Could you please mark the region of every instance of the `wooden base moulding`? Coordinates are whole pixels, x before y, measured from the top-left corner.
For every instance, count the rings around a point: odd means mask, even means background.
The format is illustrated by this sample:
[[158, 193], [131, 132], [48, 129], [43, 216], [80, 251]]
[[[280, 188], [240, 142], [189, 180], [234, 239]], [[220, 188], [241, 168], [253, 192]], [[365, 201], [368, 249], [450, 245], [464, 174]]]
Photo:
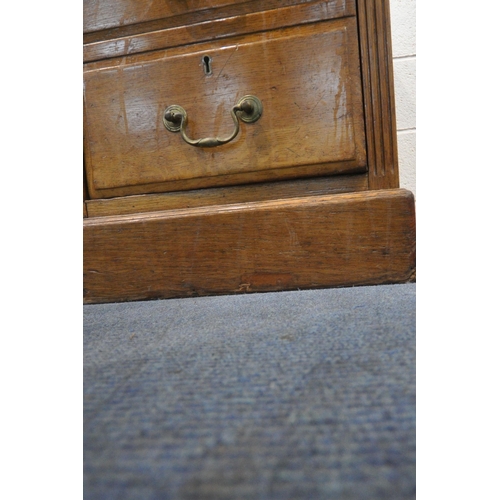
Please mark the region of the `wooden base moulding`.
[[415, 248], [415, 207], [412, 193], [402, 188], [355, 193], [333, 194], [159, 211], [155, 212], [88, 218], [84, 220], [84, 303], [96, 303], [225, 294], [408, 282], [414, 280], [416, 259]]

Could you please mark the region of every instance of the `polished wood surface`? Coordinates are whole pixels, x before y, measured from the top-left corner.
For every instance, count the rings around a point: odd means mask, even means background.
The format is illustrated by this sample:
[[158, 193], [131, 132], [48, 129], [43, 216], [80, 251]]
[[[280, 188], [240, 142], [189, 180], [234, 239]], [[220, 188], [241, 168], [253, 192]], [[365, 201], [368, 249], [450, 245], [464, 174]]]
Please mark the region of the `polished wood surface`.
[[98, 60], [141, 53], [154, 50], [190, 45], [197, 43], [276, 29], [343, 17], [355, 15], [355, 0], [319, 0], [315, 1], [305, 0], [260, 0], [225, 6], [223, 9], [211, 9], [163, 19], [148, 23], [143, 23], [86, 34], [84, 38], [83, 56], [85, 63]]
[[205, 206], [283, 199], [302, 196], [321, 195], [368, 190], [368, 174], [359, 175], [351, 175], [304, 179], [247, 185], [201, 189], [190, 191], [174, 192], [155, 194], [129, 196], [106, 199], [87, 200], [85, 205], [90, 217], [97, 217], [148, 212]]
[[198, 12], [232, 4], [252, 3], [248, 0], [171, 0], [167, 1], [163, 0], [83, 0], [83, 15], [84, 23], [83, 27], [84, 33], [112, 28], [127, 25], [142, 23], [148, 21], [175, 16], [182, 14]]
[[302, 197], [290, 199], [165, 211], [161, 212], [110, 217], [97, 217], [84, 219], [84, 299], [86, 303], [263, 291], [405, 282], [413, 279], [415, 270], [415, 247], [414, 202], [411, 192], [397, 189], [347, 194]]
[[[97, 66], [89, 66], [84, 73], [86, 136], [85, 154], [90, 198], [98, 198], [259, 181], [281, 178], [366, 171], [363, 113], [356, 22], [353, 17], [337, 20], [240, 37], [227, 41], [157, 52], [115, 60]], [[162, 123], [165, 107], [174, 104], [181, 105], [188, 113], [188, 135], [193, 138], [228, 136], [234, 128], [230, 115], [231, 109], [245, 93], [260, 97], [264, 108], [262, 117], [254, 124], [241, 124], [239, 134], [231, 143], [215, 148], [196, 148], [186, 144], [178, 134], [167, 131]], [[205, 75], [202, 59], [206, 55], [212, 58], [212, 75]]]

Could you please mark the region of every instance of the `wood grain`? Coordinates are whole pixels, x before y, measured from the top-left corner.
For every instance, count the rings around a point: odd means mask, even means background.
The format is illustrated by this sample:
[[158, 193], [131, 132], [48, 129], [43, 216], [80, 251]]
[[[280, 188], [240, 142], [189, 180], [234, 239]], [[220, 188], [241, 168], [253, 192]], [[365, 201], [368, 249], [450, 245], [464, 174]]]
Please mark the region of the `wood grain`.
[[83, 0], [83, 27], [84, 33], [140, 23], [157, 19], [206, 10], [230, 4], [247, 3], [250, 0], [211, 0], [210, 2], [198, 0], [177, 1], [153, 0]]
[[368, 190], [368, 178], [367, 174], [356, 175], [336, 176], [321, 178], [304, 179], [247, 185], [201, 189], [190, 191], [130, 196], [105, 199], [87, 200], [86, 205], [90, 217], [131, 214], [193, 207], [240, 203], [255, 201], [274, 200], [302, 196], [332, 194]]
[[[354, 17], [337, 20], [256, 34], [198, 46], [195, 51], [188, 47], [130, 57], [97, 66], [88, 66], [84, 74], [85, 91], [85, 154], [90, 198], [98, 198], [260, 181], [280, 178], [366, 171], [363, 113], [357, 39], [357, 26]], [[188, 135], [193, 138], [228, 136], [234, 128], [229, 111], [244, 94], [253, 94], [261, 99], [265, 111], [257, 123], [241, 125], [240, 133], [231, 143], [215, 148], [196, 148], [186, 144], [178, 134], [167, 131], [162, 122], [165, 107], [174, 104], [181, 105], [188, 113]], [[212, 58], [213, 75], [204, 75], [202, 59], [205, 54]]]
[[121, 216], [84, 219], [84, 302], [90, 303], [249, 292], [404, 282], [412, 279], [415, 272], [415, 220], [413, 195], [408, 191], [397, 189], [348, 194], [303, 197], [281, 200], [196, 208]]
[[366, 125], [366, 137], [367, 159], [369, 167], [369, 181], [370, 189], [378, 189], [395, 188], [399, 186], [395, 104], [389, 5], [389, 0], [358, 0], [357, 4], [360, 41], [360, 48], [363, 88], [363, 95]]
[[307, 23], [355, 15], [355, 0], [323, 0], [319, 1], [303, 0], [259, 0], [230, 5], [223, 8], [198, 11], [150, 22], [134, 24], [108, 30], [84, 34], [83, 62], [97, 61], [102, 59], [125, 56], [155, 50], [175, 47], [241, 35], [265, 31]]

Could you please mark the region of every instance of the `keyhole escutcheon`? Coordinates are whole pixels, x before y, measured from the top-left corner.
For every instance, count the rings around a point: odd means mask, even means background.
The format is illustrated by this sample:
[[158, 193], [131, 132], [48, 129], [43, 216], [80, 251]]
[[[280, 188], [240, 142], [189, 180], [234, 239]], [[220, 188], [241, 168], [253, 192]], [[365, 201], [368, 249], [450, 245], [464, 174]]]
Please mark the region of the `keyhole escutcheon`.
[[212, 59], [210, 56], [206, 55], [204, 57], [203, 55], [202, 62], [203, 66], [205, 75], [211, 75], [212, 73], [212, 66], [211, 68]]

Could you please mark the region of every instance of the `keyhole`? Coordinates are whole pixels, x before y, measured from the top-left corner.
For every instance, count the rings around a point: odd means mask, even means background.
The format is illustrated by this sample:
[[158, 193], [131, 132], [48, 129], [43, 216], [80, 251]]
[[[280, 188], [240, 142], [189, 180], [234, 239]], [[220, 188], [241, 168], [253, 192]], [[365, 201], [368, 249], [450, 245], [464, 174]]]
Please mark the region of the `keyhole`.
[[210, 56], [206, 55], [202, 57], [202, 59], [204, 71], [206, 75], [210, 75], [212, 74], [212, 70], [211, 65], [212, 59]]

